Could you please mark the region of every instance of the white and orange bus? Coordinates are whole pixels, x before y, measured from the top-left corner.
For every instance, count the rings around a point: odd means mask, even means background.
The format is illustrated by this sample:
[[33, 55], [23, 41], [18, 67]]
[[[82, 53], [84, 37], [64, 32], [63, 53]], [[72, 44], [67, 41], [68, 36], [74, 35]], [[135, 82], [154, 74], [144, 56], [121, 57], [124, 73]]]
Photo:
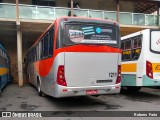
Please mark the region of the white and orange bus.
[[55, 97], [81, 96], [86, 95], [114, 94], [120, 92], [121, 72], [121, 55], [120, 42], [119, 25], [115, 22], [105, 20], [101, 19], [81, 18], [77, 17], [62, 17], [55, 20], [50, 26], [39, 38], [32, 47], [28, 50], [26, 57], [28, 78], [30, 83], [37, 87], [39, 95], [42, 95], [42, 93]]
[[121, 38], [122, 56], [122, 83], [121, 81], [122, 88], [126, 86], [127, 90], [135, 92], [135, 91], [139, 91], [141, 88], [142, 87], [147, 87], [160, 86], [160, 30], [158, 30], [147, 29], [134, 33], [130, 34]]

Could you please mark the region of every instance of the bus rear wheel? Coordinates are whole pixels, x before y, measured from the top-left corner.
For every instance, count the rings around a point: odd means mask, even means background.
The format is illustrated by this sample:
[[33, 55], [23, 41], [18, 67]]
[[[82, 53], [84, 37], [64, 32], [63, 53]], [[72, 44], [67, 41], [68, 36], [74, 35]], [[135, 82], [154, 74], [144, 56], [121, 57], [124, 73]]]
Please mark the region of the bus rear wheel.
[[141, 88], [142, 87], [132, 86], [128, 86], [127, 89], [129, 92], [138, 92]]

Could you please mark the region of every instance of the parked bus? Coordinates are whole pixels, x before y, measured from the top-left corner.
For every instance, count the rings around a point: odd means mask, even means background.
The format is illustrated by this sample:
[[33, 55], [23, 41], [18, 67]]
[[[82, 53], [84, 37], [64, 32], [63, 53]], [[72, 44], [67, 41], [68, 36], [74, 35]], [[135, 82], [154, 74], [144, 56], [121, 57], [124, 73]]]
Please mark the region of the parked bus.
[[121, 82], [122, 87], [126, 87], [128, 91], [138, 91], [144, 86], [152, 86], [150, 87], [156, 86], [160, 86], [160, 30], [158, 30], [146, 29], [123, 37], [121, 38], [122, 56], [122, 70], [121, 68], [122, 74], [122, 84]]
[[38, 39], [32, 47], [28, 50], [26, 57], [28, 78], [30, 83], [37, 87], [39, 95], [42, 95], [42, 93], [55, 97], [59, 97], [78, 96], [88, 95], [111, 94], [115, 94], [120, 92], [121, 71], [121, 55], [120, 42], [119, 25], [115, 22], [98, 19], [85, 18], [73, 17], [62, 17], [56, 19], [50, 26]]
[[8, 56], [6, 51], [2, 45], [0, 43], [0, 92], [1, 94], [1, 90], [11, 81], [10, 76], [10, 58]]

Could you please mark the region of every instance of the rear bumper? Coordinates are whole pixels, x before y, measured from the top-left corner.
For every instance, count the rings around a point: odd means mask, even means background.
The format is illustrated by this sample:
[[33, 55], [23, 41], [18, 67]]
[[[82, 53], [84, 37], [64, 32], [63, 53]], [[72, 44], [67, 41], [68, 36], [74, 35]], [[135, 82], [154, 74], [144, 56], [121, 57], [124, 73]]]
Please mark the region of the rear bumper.
[[[145, 75], [143, 75], [143, 77], [139, 80], [141, 81], [136, 80], [136, 75], [121, 75], [123, 76], [122, 79], [121, 83], [122, 87], [125, 86], [123, 87], [128, 86], [160, 86], [160, 79], [152, 79]], [[137, 83], [138, 82], [140, 83]]]
[[86, 93], [87, 90], [97, 90], [98, 92], [98, 94], [92, 94], [94, 95], [109, 94], [115, 94], [119, 93], [121, 88], [121, 84], [112, 85], [106, 86], [98, 86], [82, 87], [67, 87], [56, 84], [55, 85], [54, 94], [53, 96], [57, 98], [64, 97], [79, 96], [84, 96], [88, 95]]
[[145, 75], [143, 77], [142, 86], [160, 86], [160, 80], [156, 79], [152, 79], [148, 77]]

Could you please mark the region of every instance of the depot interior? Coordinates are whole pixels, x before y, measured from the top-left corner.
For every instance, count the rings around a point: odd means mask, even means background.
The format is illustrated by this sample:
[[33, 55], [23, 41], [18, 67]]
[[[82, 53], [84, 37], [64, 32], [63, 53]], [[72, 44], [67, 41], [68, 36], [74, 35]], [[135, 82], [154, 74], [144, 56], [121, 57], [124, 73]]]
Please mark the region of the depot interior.
[[[15, 8], [16, 6], [16, 0], [0, 0], [0, 40], [1, 44], [5, 47], [11, 59], [11, 72], [14, 77], [14, 82], [18, 83], [23, 81], [23, 83], [18, 85], [22, 86], [24, 82], [25, 84], [26, 82], [26, 74], [24, 68], [24, 55], [25, 55], [27, 51], [35, 41], [45, 30], [53, 21], [54, 20], [40, 19], [31, 19], [19, 18], [17, 23], [17, 18], [9, 18], [1, 17], [1, 14], [4, 12], [1, 6], [6, 3], [13, 4]], [[121, 17], [119, 13], [120, 12], [124, 13], [123, 12], [148, 14], [156, 15], [158, 14], [159, 15], [160, 6], [160, 2], [159, 2], [155, 0], [91, 0], [79, 0], [73, 0], [73, 7], [76, 8], [78, 4], [80, 10], [81, 9], [101, 10], [104, 11], [116, 11], [117, 16], [116, 17], [117, 22], [120, 22], [121, 37], [122, 36], [135, 32], [148, 28], [159, 29], [159, 19], [160, 17], [157, 18], [157, 24], [149, 26], [145, 25], [132, 25], [134, 24], [129, 25], [123, 24], [123, 21], [121, 21]], [[31, 5], [31, 7], [35, 7], [36, 9], [36, 5], [40, 6], [51, 7], [61, 7], [70, 8], [72, 3], [71, 0], [19, 0], [18, 3], [20, 4]], [[24, 77], [20, 77], [19, 74], [21, 71], [23, 76]], [[22, 53], [18, 53], [20, 49], [22, 49]], [[19, 13], [20, 11], [22, 9], [19, 9]], [[22, 62], [22, 67], [21, 66], [20, 68], [21, 64]], [[17, 15], [15, 11], [16, 17]], [[19, 69], [17, 68], [20, 67]]]

